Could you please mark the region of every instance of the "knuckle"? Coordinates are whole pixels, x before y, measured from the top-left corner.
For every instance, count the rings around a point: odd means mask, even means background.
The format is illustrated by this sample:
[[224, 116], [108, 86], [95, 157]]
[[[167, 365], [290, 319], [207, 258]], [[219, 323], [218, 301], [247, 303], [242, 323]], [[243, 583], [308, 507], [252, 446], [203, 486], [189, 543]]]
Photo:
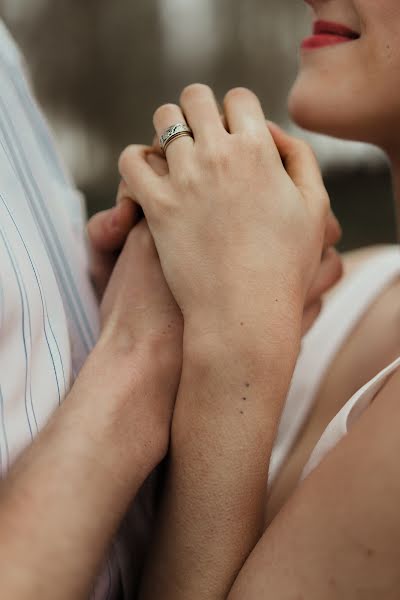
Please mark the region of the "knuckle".
[[119, 158], [118, 164], [119, 172], [122, 174], [126, 172], [131, 167], [133, 162], [137, 155], [137, 146], [133, 145], [128, 145], [122, 152]]
[[251, 132], [247, 134], [246, 135], [245, 142], [247, 143], [248, 149], [252, 149], [256, 150], [265, 149], [267, 145], [265, 141], [265, 138], [258, 132]]
[[209, 144], [207, 148], [204, 152], [202, 156], [202, 162], [205, 168], [210, 169], [220, 170], [227, 171], [229, 167], [230, 161], [230, 155], [228, 151], [224, 146], [220, 145], [215, 145]]
[[[194, 191], [197, 187], [198, 182], [198, 178], [194, 169], [187, 168], [183, 169], [176, 173], [175, 177], [175, 181], [180, 190], [187, 192]], [[171, 204], [170, 202], [167, 202], [166, 205], [167, 206]]]
[[246, 136], [243, 140], [243, 151], [245, 155], [251, 157], [253, 162], [261, 160], [266, 154], [268, 150], [267, 144], [260, 134], [254, 133], [246, 134]]
[[177, 111], [181, 110], [179, 106], [175, 104], [171, 103], [167, 103], [162, 105], [155, 110], [154, 115], [154, 120], [158, 122], [161, 121], [168, 119], [171, 115], [176, 115]]
[[253, 97], [256, 95], [248, 88], [241, 86], [240, 86], [230, 89], [225, 96], [225, 100], [236, 99], [248, 99], [249, 97]]
[[205, 84], [200, 83], [196, 83], [188, 85], [184, 88], [181, 94], [181, 101], [189, 101], [194, 98], [198, 97], [200, 95], [209, 94], [211, 90], [210, 91], [210, 87]]

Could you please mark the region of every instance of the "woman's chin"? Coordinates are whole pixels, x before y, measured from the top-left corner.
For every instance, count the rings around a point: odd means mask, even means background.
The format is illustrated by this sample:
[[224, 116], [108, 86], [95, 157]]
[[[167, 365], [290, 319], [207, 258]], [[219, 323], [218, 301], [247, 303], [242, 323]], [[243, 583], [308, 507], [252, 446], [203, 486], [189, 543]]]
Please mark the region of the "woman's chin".
[[337, 106], [333, 105], [331, 109], [329, 99], [327, 103], [319, 94], [306, 93], [296, 83], [289, 96], [288, 103], [288, 107], [289, 113], [292, 119], [296, 124], [304, 129], [336, 137], [348, 137], [343, 135], [342, 127], [338, 121]]
[[288, 110], [293, 121], [299, 126], [307, 130], [341, 139], [364, 142], [381, 145], [379, 134], [376, 130], [376, 119], [373, 112], [359, 103], [354, 106], [354, 100], [340, 93], [338, 97], [330, 93], [328, 94], [321, 86], [305, 87], [300, 80], [295, 83], [290, 93], [288, 101]]
[[288, 101], [288, 107], [290, 116], [296, 124], [305, 129], [330, 136], [346, 139], [357, 139], [360, 132], [356, 131], [357, 127], [357, 117], [351, 109], [351, 102], [344, 103], [342, 98], [335, 97], [335, 94], [330, 93], [322, 86], [314, 81], [314, 78], [307, 77], [300, 75], [294, 85], [290, 93]]

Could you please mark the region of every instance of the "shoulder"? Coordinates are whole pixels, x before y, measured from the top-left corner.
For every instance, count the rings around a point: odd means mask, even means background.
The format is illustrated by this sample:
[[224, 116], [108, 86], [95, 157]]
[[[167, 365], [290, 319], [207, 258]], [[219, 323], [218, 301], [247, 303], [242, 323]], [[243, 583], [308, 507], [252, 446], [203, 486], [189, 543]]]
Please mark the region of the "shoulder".
[[393, 248], [393, 245], [385, 244], [381, 244], [379, 245], [369, 246], [356, 249], [342, 254], [342, 258], [344, 266], [344, 275], [345, 277], [350, 275], [364, 264], [371, 259], [384, 253]]
[[381, 245], [368, 246], [352, 250], [341, 254], [341, 256], [343, 263], [343, 275], [340, 281], [325, 295], [325, 299], [329, 299], [341, 285], [345, 283], [361, 268], [369, 261], [378, 256], [384, 254], [395, 247], [389, 244], [379, 244]]

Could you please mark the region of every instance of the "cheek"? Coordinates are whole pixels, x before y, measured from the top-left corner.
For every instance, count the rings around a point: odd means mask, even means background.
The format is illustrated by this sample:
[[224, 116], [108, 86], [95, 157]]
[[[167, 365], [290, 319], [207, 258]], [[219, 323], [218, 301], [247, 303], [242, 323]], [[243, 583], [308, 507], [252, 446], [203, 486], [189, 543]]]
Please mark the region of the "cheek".
[[365, 27], [374, 26], [376, 25], [384, 29], [389, 28], [398, 29], [400, 14], [400, 8], [398, 0], [353, 0], [355, 9]]
[[370, 75], [371, 79], [379, 81], [382, 88], [390, 88], [391, 83], [399, 80], [400, 58], [400, 0], [360, 0], [354, 2], [359, 7], [362, 23], [364, 47], [363, 51], [366, 62], [365, 69]]

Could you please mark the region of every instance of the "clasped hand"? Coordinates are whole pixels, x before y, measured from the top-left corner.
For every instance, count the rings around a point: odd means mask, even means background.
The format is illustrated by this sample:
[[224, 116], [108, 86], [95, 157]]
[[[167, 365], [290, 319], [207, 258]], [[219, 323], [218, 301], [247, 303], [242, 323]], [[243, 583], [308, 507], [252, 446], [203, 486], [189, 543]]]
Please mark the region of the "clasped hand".
[[331, 213], [329, 201], [314, 154], [308, 145], [285, 134], [273, 124], [266, 128], [264, 113], [256, 96], [248, 90], [236, 89], [228, 93], [224, 101], [225, 125], [221, 119], [212, 91], [207, 86], [194, 85], [185, 89], [181, 97], [181, 106], [167, 105], [155, 111], [154, 122], [158, 136], [173, 123], [188, 122], [195, 137], [180, 137], [167, 148], [168, 172], [160, 172], [150, 163], [155, 149], [141, 146], [129, 146], [121, 156], [119, 166], [129, 193], [142, 207], [155, 242], [167, 282], [185, 318], [185, 331], [192, 322], [197, 333], [207, 332], [221, 322], [233, 327], [245, 322], [256, 325], [255, 330], [262, 331], [265, 314], [276, 301], [302, 314], [305, 305], [319, 303], [322, 291], [321, 280], [329, 261], [331, 279], [324, 279], [330, 285], [340, 276], [340, 261], [333, 249], [325, 250], [338, 240], [339, 228]]
[[[262, 334], [266, 330], [280, 336], [281, 322], [270, 323], [273, 306], [278, 303], [290, 322], [298, 323], [294, 330], [305, 333], [319, 314], [323, 294], [341, 277], [341, 261], [333, 246], [340, 238], [340, 228], [330, 209], [329, 201], [314, 154], [304, 142], [290, 137], [271, 122], [266, 126], [264, 113], [256, 96], [246, 89], [230, 91], [224, 101], [225, 123], [221, 119], [212, 91], [202, 84], [184, 89], [180, 106], [166, 105], [155, 111], [154, 122], [158, 137], [170, 124], [187, 121], [194, 132], [194, 140], [185, 136], [169, 145], [166, 160], [155, 147], [130, 146], [122, 153], [119, 165], [122, 178], [115, 207], [94, 216], [88, 226], [91, 249], [91, 275], [102, 306], [103, 335], [119, 340], [125, 349], [146, 346], [156, 382], [171, 382], [157, 400], [165, 405], [162, 422], [166, 432], [169, 428], [182, 358], [182, 313], [185, 321], [185, 335], [217, 335], [220, 327], [235, 329], [242, 335], [245, 327], [250, 335], [263, 336], [265, 344], [271, 339]], [[143, 210], [146, 220], [140, 220], [139, 204]], [[163, 360], [150, 358], [154, 350]], [[153, 340], [149, 351], [146, 338]]]

